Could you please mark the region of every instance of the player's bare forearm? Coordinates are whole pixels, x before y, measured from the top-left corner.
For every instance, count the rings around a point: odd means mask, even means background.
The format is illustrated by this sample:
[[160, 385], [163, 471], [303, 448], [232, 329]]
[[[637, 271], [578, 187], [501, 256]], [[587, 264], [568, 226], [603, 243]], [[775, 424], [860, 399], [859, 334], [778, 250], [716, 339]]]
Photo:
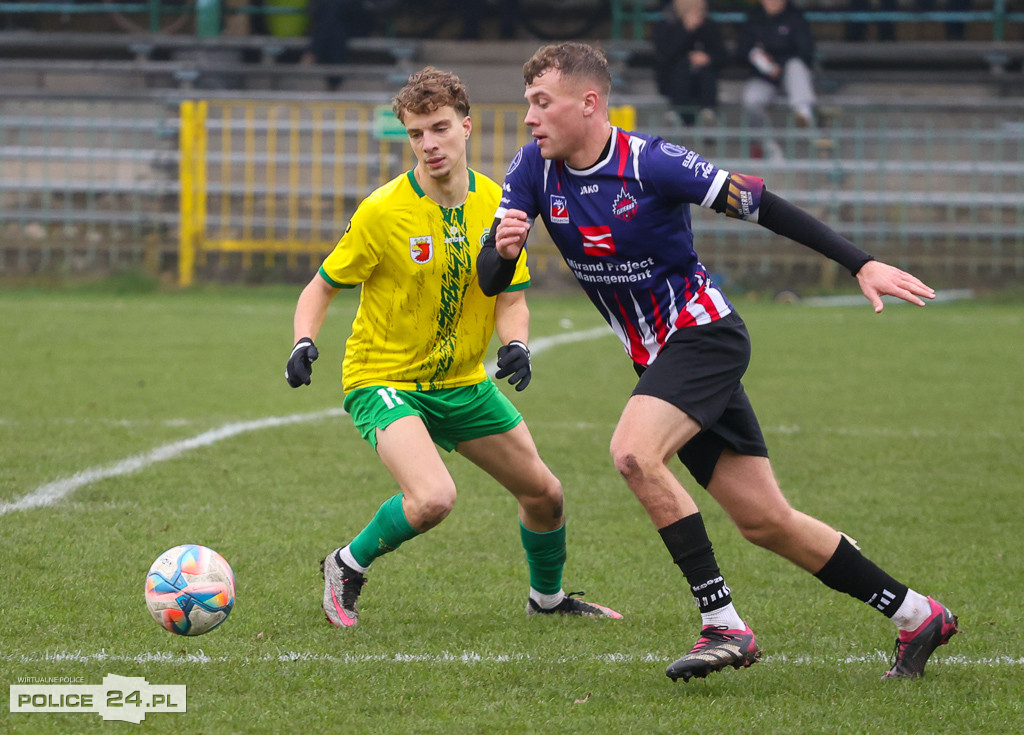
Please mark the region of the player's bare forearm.
[[935, 291], [916, 277], [900, 269], [882, 262], [873, 260], [864, 264], [856, 274], [861, 289], [878, 314], [883, 310], [882, 296], [889, 295], [920, 306], [926, 305], [922, 299], [934, 299]]
[[524, 291], [513, 291], [500, 293], [496, 298], [495, 309], [495, 327], [497, 335], [502, 344], [507, 344], [513, 341], [519, 341], [528, 345], [529, 327], [529, 312]]
[[316, 339], [326, 317], [328, 306], [338, 290], [334, 288], [323, 279], [320, 275], [316, 274], [302, 291], [297, 303], [293, 321], [294, 338], [296, 342], [303, 338]]

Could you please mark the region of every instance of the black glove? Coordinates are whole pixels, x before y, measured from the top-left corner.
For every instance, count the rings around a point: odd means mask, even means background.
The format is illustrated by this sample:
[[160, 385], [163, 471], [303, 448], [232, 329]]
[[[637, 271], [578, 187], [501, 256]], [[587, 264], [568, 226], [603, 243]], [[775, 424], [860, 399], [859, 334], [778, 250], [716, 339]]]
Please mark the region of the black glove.
[[528, 348], [523, 342], [516, 340], [499, 348], [497, 352], [497, 371], [494, 376], [499, 379], [510, 376], [508, 382], [515, 387], [516, 391], [522, 391], [529, 385], [532, 373], [531, 369], [530, 352]]
[[296, 388], [302, 385], [309, 385], [311, 381], [312, 364], [319, 356], [318, 350], [310, 338], [302, 338], [297, 342], [292, 351], [285, 370], [285, 378], [291, 387]]

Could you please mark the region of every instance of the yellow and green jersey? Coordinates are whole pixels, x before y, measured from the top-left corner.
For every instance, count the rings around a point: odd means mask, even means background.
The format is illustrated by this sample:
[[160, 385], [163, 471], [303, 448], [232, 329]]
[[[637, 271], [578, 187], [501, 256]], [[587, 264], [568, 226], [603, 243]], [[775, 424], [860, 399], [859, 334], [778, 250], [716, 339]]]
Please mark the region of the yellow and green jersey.
[[[361, 203], [333, 252], [324, 261], [318, 273], [335, 288], [350, 288], [362, 284], [360, 300], [343, 362], [343, 385], [345, 392], [371, 385], [384, 385], [406, 390], [432, 390], [477, 384], [487, 378], [482, 362], [495, 326], [495, 298], [485, 296], [477, 283], [476, 258], [492, 223], [502, 193], [495, 181], [469, 170], [469, 192], [464, 205], [451, 209], [442, 207], [424, 195], [411, 170], [379, 188]], [[522, 257], [509, 290], [527, 288], [530, 276]]]

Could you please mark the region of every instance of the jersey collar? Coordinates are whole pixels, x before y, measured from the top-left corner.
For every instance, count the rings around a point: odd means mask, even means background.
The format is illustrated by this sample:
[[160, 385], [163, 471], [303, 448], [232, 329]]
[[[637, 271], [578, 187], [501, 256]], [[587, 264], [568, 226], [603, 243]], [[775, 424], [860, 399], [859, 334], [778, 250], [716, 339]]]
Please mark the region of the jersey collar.
[[611, 161], [616, 147], [615, 143], [618, 133], [618, 128], [612, 125], [607, 149], [602, 157], [592, 166], [586, 169], [580, 170], [574, 169], [566, 163], [565, 166], [569, 171], [576, 175], [585, 176], [593, 173]]
[[[408, 180], [417, 196], [421, 198], [425, 197], [426, 195], [416, 180], [413, 170], [408, 170], [406, 175]], [[475, 192], [475, 174], [472, 169], [468, 169], [469, 181], [468, 192]]]

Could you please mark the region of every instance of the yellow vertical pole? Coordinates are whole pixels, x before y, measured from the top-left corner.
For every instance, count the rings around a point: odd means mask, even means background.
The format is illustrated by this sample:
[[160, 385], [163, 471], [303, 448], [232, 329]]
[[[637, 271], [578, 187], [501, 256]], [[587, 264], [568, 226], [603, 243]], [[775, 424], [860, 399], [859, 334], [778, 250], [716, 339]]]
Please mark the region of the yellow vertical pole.
[[264, 237], [269, 240], [277, 237], [276, 216], [276, 196], [277, 174], [276, 158], [277, 154], [277, 117], [278, 109], [275, 105], [268, 110], [267, 138], [266, 147], [267, 151], [266, 176], [266, 198], [265, 207], [266, 227]]
[[345, 154], [346, 150], [344, 128], [349, 116], [347, 107], [337, 107], [335, 113], [333, 157], [332, 162], [334, 175], [333, 196], [333, 227], [328, 239], [329, 241], [336, 239], [343, 226], [343, 219], [345, 199]]
[[220, 225], [218, 237], [221, 241], [226, 241], [230, 237], [232, 181], [233, 126], [237, 106], [233, 104], [223, 103], [220, 125], [220, 134], [221, 148], [219, 177], [220, 183]]
[[255, 123], [255, 111], [253, 102], [246, 102], [245, 107], [244, 121], [245, 119], [244, 142], [245, 157], [244, 164], [242, 239], [250, 242], [253, 238], [253, 223], [255, 215], [254, 189], [255, 177], [256, 142]]
[[205, 252], [203, 249], [206, 233], [207, 197], [207, 147], [208, 135], [206, 123], [208, 114], [208, 104], [205, 100], [197, 103], [194, 127], [195, 137], [194, 157], [195, 225], [193, 244], [195, 249], [196, 260], [201, 263], [205, 261]]
[[180, 286], [187, 287], [193, 282], [195, 257], [193, 236], [194, 226], [194, 190], [193, 153], [195, 114], [195, 103], [191, 101], [183, 101], [180, 106], [179, 119], [179, 246], [178, 261]]
[[[289, 250], [293, 250], [298, 237], [299, 214], [301, 177], [301, 129], [300, 110], [297, 105], [293, 105], [290, 110], [289, 152], [290, 156], [289, 173], [288, 214], [288, 223], [287, 246]], [[289, 258], [289, 265], [295, 266], [293, 253]]]
[[503, 108], [499, 107], [493, 108], [494, 122], [494, 129], [492, 151], [492, 178], [500, 182], [507, 163], [504, 151], [504, 141], [506, 133], [505, 126], [505, 113]]
[[369, 134], [367, 129], [369, 124], [369, 111], [365, 106], [358, 109], [358, 122], [356, 148], [357, 161], [356, 166], [356, 201], [365, 196], [368, 185], [368, 167], [366, 160], [369, 148], [368, 142]]
[[637, 120], [635, 107], [628, 105], [621, 106], [613, 107], [609, 108], [609, 117], [612, 124], [624, 130], [635, 130]]
[[323, 161], [324, 107], [318, 104], [313, 110], [311, 152], [312, 159], [311, 166], [310, 194], [311, 200], [310, 225], [310, 235], [310, 241], [322, 239], [322, 223], [321, 218], [323, 174]]

